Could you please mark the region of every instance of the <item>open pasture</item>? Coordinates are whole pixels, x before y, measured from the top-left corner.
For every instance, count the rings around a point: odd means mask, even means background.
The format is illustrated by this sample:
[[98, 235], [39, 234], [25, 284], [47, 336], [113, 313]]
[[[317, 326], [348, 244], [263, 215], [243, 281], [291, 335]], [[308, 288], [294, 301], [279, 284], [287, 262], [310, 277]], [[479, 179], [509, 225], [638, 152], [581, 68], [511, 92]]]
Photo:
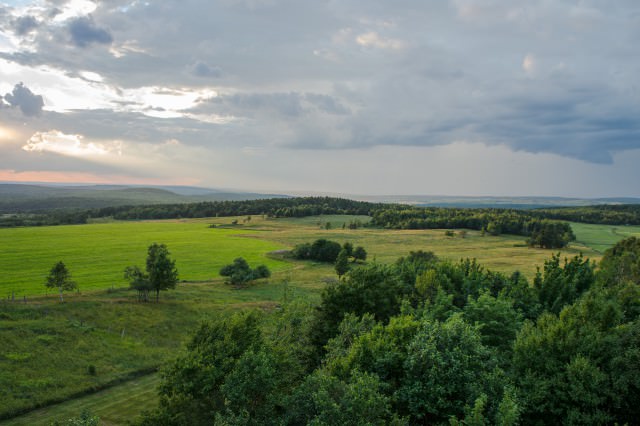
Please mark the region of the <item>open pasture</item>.
[[[260, 280], [246, 288], [239, 290], [223, 283], [221, 279], [206, 283], [179, 283], [176, 289], [161, 294], [159, 303], [138, 303], [129, 290], [97, 291], [69, 295], [64, 303], [57, 302], [55, 297], [34, 297], [26, 304], [0, 301], [0, 339], [3, 343], [3, 349], [0, 353], [0, 419], [53, 401], [72, 400], [107, 401], [99, 395], [72, 397], [126, 379], [123, 392], [127, 393], [129, 377], [148, 373], [168, 360], [174, 358], [200, 322], [230, 312], [248, 308], [271, 311], [285, 299], [297, 298], [313, 302], [317, 300], [323, 283], [322, 277], [332, 277], [332, 269], [326, 265], [311, 266], [302, 270], [294, 270], [295, 282], [289, 279], [292, 274], [288, 271], [277, 272], [268, 280]], [[63, 418], [71, 408], [84, 406], [66, 402], [48, 407], [37, 416], [10, 420], [6, 424], [50, 424], [46, 419]], [[140, 396], [139, 411], [151, 407], [143, 402], [155, 398], [154, 382], [128, 392], [130, 405]], [[114, 411], [105, 416], [97, 409], [92, 411], [106, 418], [116, 418], [124, 408], [114, 405]], [[126, 412], [131, 414], [132, 404]]]
[[608, 225], [601, 225], [578, 223], [571, 223], [571, 226], [576, 236], [576, 243], [588, 246], [601, 253], [622, 239], [634, 236], [640, 238], [640, 226]]
[[[401, 256], [405, 256], [414, 250], [433, 251], [439, 258], [454, 261], [467, 258], [475, 258], [487, 269], [508, 274], [518, 270], [531, 280], [535, 276], [536, 268], [544, 266], [544, 261], [550, 258], [552, 253], [560, 252], [562, 257], [571, 257], [581, 253], [597, 261], [601, 258], [601, 253], [581, 242], [574, 242], [567, 248], [560, 250], [552, 250], [528, 247], [523, 236], [505, 235], [496, 236], [484, 235], [478, 231], [466, 231], [454, 230], [454, 236], [445, 236], [445, 230], [392, 230], [371, 228], [349, 229], [342, 229], [342, 224], [358, 219], [364, 222], [368, 221], [367, 216], [316, 216], [316, 217], [284, 219], [261, 222], [253, 224], [268, 232], [255, 233], [256, 238], [264, 239], [284, 245], [291, 246], [321, 238], [331, 239], [340, 243], [350, 242], [355, 246], [361, 245], [368, 251], [368, 260], [374, 260], [384, 263], [391, 263]], [[324, 229], [327, 222], [331, 223], [330, 229]], [[625, 237], [620, 236], [608, 246]]]
[[45, 279], [51, 267], [58, 261], [63, 260], [81, 291], [96, 289], [116, 288], [129, 286], [123, 277], [123, 270], [130, 265], [138, 265], [143, 269], [148, 246], [154, 242], [166, 244], [178, 268], [180, 281], [207, 281], [218, 276], [219, 269], [241, 255], [253, 266], [262, 263], [274, 270], [288, 267], [286, 263], [268, 258], [265, 253], [284, 247], [270, 241], [245, 237], [246, 232], [228, 228], [209, 228], [210, 221], [147, 221], [141, 222], [118, 222], [82, 225], [0, 229], [0, 297], [7, 298], [13, 291], [20, 299], [25, 295], [44, 294], [47, 290], [44, 285]]
[[[4, 272], [0, 284], [0, 297], [9, 297], [13, 292], [17, 298], [45, 293], [44, 280], [51, 266], [59, 260], [64, 261], [81, 291], [99, 289], [127, 287], [122, 273], [126, 266], [135, 264], [143, 267], [147, 248], [153, 242], [164, 243], [168, 246], [183, 281], [206, 281], [216, 278], [220, 268], [240, 255], [252, 265], [263, 263], [275, 272], [290, 267], [287, 263], [266, 256], [271, 251], [287, 249], [299, 243], [310, 242], [318, 238], [327, 238], [343, 243], [347, 241], [365, 247], [370, 259], [388, 263], [415, 250], [432, 251], [441, 258], [456, 261], [463, 258], [475, 258], [489, 269], [506, 273], [519, 270], [530, 278], [551, 254], [549, 250], [526, 247], [525, 237], [505, 235], [495, 237], [468, 230], [464, 236], [458, 230], [453, 237], [444, 235], [444, 230], [389, 230], [364, 228], [348, 229], [348, 223], [357, 220], [367, 223], [367, 216], [317, 216], [297, 219], [266, 219], [255, 217], [243, 224], [229, 227], [232, 218], [218, 218], [162, 221], [118, 222], [34, 228], [0, 229], [0, 270]], [[618, 227], [573, 223], [577, 241], [561, 252], [565, 257], [581, 253], [597, 261], [604, 250], [627, 236], [640, 235], [640, 227]], [[210, 228], [209, 224], [218, 224], [217, 228]], [[326, 229], [326, 223], [330, 223], [330, 229]]]

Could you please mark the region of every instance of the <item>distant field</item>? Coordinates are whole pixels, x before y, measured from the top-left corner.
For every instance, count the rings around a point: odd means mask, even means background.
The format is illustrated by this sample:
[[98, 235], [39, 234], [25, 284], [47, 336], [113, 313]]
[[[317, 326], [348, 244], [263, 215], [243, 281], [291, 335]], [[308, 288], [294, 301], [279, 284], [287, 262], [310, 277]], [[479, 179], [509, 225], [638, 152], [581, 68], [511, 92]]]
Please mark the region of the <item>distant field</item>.
[[[581, 243], [573, 243], [569, 248], [561, 250], [550, 250], [528, 247], [523, 236], [504, 235], [496, 236], [483, 235], [478, 231], [467, 231], [464, 239], [457, 230], [454, 237], [445, 236], [444, 230], [392, 230], [361, 228], [356, 230], [342, 229], [342, 223], [348, 225], [351, 220], [369, 221], [366, 216], [357, 217], [351, 216], [318, 216], [306, 218], [280, 219], [274, 221], [267, 221], [261, 224], [261, 228], [272, 232], [261, 232], [255, 237], [291, 246], [319, 238], [326, 238], [342, 243], [348, 241], [356, 245], [362, 245], [368, 252], [368, 259], [388, 263], [394, 262], [397, 258], [418, 250], [433, 251], [439, 258], [454, 261], [466, 258], [475, 258], [488, 269], [509, 274], [518, 270], [530, 279], [534, 277], [537, 266], [542, 267], [545, 260], [549, 259], [552, 253], [560, 252], [562, 256], [574, 256], [580, 253], [595, 260], [601, 257], [600, 253]], [[331, 229], [327, 230], [323, 229], [326, 222], [331, 222]]]
[[[323, 238], [364, 246], [369, 254], [369, 259], [389, 263], [416, 250], [429, 250], [435, 252], [439, 257], [456, 261], [462, 258], [475, 258], [489, 269], [509, 273], [517, 269], [532, 279], [537, 266], [541, 266], [552, 251], [526, 247], [521, 236], [483, 236], [477, 231], [468, 231], [464, 239], [458, 232], [455, 237], [446, 237], [443, 230], [387, 230], [362, 228], [354, 230], [348, 229], [349, 222], [358, 220], [366, 223], [370, 219], [365, 216], [318, 216], [305, 218], [269, 220], [255, 217], [249, 222], [234, 229], [226, 227], [208, 228], [210, 223], [227, 224], [232, 220], [228, 218], [195, 219], [189, 220], [98, 223], [87, 225], [0, 229], [0, 269], [3, 273], [0, 283], [0, 298], [6, 298], [13, 292], [19, 297], [45, 293], [44, 280], [51, 266], [59, 260], [64, 261], [81, 291], [99, 289], [127, 287], [122, 273], [126, 266], [135, 264], [143, 266], [147, 248], [152, 242], [166, 243], [179, 270], [181, 281], [206, 281], [217, 277], [220, 268], [239, 256], [245, 257], [250, 264], [265, 263], [273, 270], [286, 269], [288, 264], [265, 256], [270, 251], [289, 248], [297, 244]], [[640, 234], [640, 227], [618, 227], [579, 224], [571, 224], [579, 240], [561, 253], [571, 256], [581, 252], [597, 260], [604, 250], [626, 236]], [[328, 221], [330, 229], [325, 229]]]
[[571, 226], [576, 236], [577, 242], [593, 249], [601, 253], [622, 239], [633, 236], [640, 237], [640, 226], [608, 225], [599, 225], [579, 223], [571, 223]]
[[217, 277], [220, 268], [239, 256], [245, 257], [251, 265], [264, 263], [274, 270], [287, 267], [285, 263], [265, 257], [268, 252], [283, 248], [278, 243], [246, 237], [246, 232], [233, 229], [209, 228], [210, 221], [158, 221], [154, 222], [119, 222], [85, 225], [0, 229], [0, 297], [6, 298], [13, 290], [18, 298], [23, 295], [44, 294], [46, 289], [44, 285], [45, 278], [53, 264], [61, 259], [65, 263], [81, 291], [95, 289], [128, 286], [123, 277], [124, 268], [135, 263], [143, 268], [148, 246], [154, 242], [166, 244], [177, 266], [180, 280], [193, 281], [203, 281]]

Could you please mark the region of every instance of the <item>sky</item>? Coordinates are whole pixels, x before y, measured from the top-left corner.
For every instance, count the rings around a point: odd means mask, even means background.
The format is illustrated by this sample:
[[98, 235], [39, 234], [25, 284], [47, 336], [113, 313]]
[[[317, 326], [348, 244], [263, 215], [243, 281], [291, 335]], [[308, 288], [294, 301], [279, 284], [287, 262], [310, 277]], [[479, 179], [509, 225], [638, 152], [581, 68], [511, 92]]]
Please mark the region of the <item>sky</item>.
[[521, 0], [184, 0], [180, 1], [0, 0], [0, 181], [184, 185], [268, 192], [319, 192], [370, 195], [464, 195], [501, 196], [640, 197], [640, 3], [636, 0], [601, 1]]

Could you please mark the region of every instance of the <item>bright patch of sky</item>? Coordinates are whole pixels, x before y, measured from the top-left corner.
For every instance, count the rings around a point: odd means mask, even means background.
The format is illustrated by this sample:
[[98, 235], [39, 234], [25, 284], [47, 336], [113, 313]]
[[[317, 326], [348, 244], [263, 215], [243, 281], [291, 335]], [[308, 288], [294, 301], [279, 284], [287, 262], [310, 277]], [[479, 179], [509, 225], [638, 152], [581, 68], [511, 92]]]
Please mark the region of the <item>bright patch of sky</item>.
[[118, 146], [110, 148], [101, 143], [89, 142], [85, 142], [83, 136], [75, 134], [69, 135], [56, 130], [45, 132], [36, 132], [21, 149], [30, 152], [39, 152], [48, 151], [64, 155], [77, 156], [98, 156], [107, 154], [112, 149]]

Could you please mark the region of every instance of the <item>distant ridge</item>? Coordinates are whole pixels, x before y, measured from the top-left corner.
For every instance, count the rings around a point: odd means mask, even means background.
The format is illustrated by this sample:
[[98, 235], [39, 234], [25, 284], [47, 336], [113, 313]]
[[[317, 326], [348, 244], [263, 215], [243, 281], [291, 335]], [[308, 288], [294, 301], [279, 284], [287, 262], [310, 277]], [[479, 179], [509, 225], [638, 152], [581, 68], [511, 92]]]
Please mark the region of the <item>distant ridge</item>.
[[206, 188], [170, 186], [104, 185], [43, 185], [12, 183], [0, 183], [0, 213], [4, 214], [69, 209], [86, 209], [132, 205], [175, 204], [214, 201], [236, 201], [272, 198], [286, 198], [286, 195], [276, 194], [266, 194], [246, 192], [232, 192]]
[[[289, 198], [295, 195], [237, 191], [189, 186], [161, 185], [117, 185], [95, 184], [20, 183], [9, 182], [0, 184], [0, 214], [33, 212], [64, 209], [87, 209], [128, 205], [175, 204], [215, 201], [238, 201], [274, 198]], [[640, 198], [626, 197], [591, 198], [521, 196], [517, 197], [477, 196], [384, 195], [372, 196], [341, 194], [331, 194], [331, 196], [375, 203], [392, 203], [426, 207], [499, 208], [524, 209], [566, 207], [577, 207], [599, 205], [640, 204]]]
[[417, 195], [410, 195], [406, 196], [354, 196], [353, 198], [358, 200], [375, 202], [409, 204], [415, 206], [486, 208], [505, 208], [522, 209], [564, 207], [574, 207], [613, 204], [640, 204], [640, 198], [626, 197], [596, 198], [542, 197], [529, 197], [525, 196], [517, 197], [475, 196], [439, 196]]

